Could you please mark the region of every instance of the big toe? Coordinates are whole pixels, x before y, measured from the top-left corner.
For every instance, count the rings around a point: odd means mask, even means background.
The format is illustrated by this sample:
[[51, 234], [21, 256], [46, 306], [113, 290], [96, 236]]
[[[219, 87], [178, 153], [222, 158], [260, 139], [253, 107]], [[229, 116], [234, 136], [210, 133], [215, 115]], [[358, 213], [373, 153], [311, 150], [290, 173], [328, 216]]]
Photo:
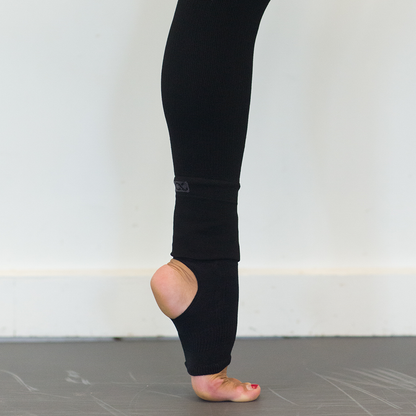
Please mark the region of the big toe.
[[233, 396], [230, 400], [236, 402], [247, 402], [256, 400], [259, 396], [261, 392], [261, 389], [259, 385], [255, 384], [248, 383], [244, 383], [237, 387], [235, 389]]

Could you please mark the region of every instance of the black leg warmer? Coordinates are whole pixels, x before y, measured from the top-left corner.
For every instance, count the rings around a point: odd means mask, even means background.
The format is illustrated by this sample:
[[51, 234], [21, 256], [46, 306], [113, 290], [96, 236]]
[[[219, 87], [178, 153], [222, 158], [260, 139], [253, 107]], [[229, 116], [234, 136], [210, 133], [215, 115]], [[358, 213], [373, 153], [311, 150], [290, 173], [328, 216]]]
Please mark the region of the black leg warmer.
[[270, 0], [179, 0], [167, 42], [162, 72], [162, 92], [163, 104], [170, 135], [175, 174], [176, 202], [174, 217], [173, 257], [181, 261], [193, 271], [198, 281], [198, 292], [190, 308], [174, 322], [178, 330], [185, 354], [188, 371], [191, 375], [213, 374], [219, 372], [229, 364], [231, 350], [235, 339], [237, 319], [238, 291], [238, 278], [237, 265], [239, 258], [237, 199], [241, 166], [246, 136], [250, 101], [254, 44], [261, 18]]

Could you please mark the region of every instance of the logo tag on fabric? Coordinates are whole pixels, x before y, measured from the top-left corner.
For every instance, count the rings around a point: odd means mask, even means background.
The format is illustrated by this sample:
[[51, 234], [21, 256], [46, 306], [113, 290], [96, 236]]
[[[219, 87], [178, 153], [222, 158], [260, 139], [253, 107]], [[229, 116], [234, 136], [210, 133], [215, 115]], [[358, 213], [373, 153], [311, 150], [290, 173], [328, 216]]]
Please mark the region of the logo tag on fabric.
[[188, 182], [182, 182], [176, 181], [174, 182], [175, 186], [176, 192], [180, 192], [189, 193], [190, 191], [189, 185]]

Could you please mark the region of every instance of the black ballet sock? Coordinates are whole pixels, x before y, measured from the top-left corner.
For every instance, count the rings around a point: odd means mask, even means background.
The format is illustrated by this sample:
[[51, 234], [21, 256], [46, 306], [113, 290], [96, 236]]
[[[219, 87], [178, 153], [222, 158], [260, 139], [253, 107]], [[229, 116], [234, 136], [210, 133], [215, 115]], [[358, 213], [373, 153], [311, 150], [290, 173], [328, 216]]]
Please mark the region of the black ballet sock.
[[193, 301], [183, 314], [172, 320], [177, 329], [185, 356], [185, 364], [189, 374], [193, 376], [215, 374], [221, 371], [231, 363], [231, 353], [235, 340], [237, 325], [238, 295], [238, 263], [234, 260], [212, 260], [206, 261], [177, 258], [193, 272], [198, 282], [198, 291]]

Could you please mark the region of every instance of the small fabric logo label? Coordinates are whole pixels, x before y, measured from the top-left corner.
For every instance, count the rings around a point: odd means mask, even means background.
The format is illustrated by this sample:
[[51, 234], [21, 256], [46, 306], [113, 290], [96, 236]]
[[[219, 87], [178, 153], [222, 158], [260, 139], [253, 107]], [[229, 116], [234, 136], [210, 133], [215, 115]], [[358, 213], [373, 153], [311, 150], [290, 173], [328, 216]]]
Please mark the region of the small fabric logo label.
[[175, 186], [176, 192], [180, 192], [189, 193], [190, 191], [188, 182], [184, 182], [176, 181], [174, 182]]

